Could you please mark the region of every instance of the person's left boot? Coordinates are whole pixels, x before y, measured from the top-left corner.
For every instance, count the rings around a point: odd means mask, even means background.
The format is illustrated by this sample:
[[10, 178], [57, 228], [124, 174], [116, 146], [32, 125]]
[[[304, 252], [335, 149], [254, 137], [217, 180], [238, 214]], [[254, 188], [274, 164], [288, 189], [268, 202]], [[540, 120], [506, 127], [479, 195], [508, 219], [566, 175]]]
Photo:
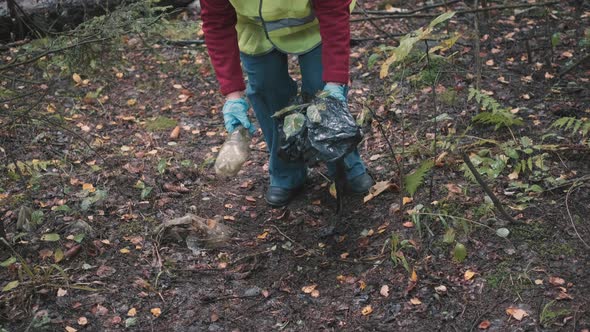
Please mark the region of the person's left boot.
[[372, 177], [366, 172], [354, 178], [347, 181], [346, 190], [353, 194], [366, 194], [369, 190], [375, 183]]
[[297, 188], [291, 189], [287, 189], [279, 187], [270, 186], [265, 194], [265, 199], [268, 204], [274, 207], [281, 207], [286, 205], [302, 190], [303, 186]]

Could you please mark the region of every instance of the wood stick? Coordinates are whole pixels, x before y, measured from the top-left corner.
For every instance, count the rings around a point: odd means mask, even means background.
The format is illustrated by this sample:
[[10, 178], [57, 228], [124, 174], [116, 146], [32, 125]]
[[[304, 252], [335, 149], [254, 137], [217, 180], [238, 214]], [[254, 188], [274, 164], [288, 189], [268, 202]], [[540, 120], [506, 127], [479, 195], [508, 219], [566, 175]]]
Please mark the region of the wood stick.
[[[486, 12], [494, 10], [516, 9], [521, 8], [526, 8], [548, 6], [555, 5], [561, 3], [558, 1], [549, 1], [551, 2], [538, 3], [495, 6], [480, 8], [456, 11], [456, 15], [462, 15], [471, 13], [482, 12]], [[375, 16], [360, 18], [351, 19], [350, 22], [361, 22], [371, 20], [396, 19], [415, 18], [431, 18], [439, 16], [439, 14], [406, 14], [398, 13], [398, 14]]]
[[517, 224], [516, 220], [511, 217], [505, 210], [503, 206], [499, 200], [487, 185], [473, 164], [470, 160], [469, 156], [463, 151], [461, 154], [464, 161], [480, 186], [481, 186], [485, 193], [489, 196], [493, 203], [495, 207], [500, 213], [503, 217], [507, 219], [511, 224]]

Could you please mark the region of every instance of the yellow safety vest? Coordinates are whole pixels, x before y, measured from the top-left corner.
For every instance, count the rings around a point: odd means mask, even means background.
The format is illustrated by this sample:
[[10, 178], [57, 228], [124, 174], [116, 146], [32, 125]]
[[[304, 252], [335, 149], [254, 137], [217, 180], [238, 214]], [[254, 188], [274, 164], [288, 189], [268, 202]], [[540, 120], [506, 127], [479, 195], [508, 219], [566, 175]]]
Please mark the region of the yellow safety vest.
[[[285, 53], [296, 54], [303, 54], [313, 49], [321, 43], [318, 20], [313, 10], [311, 0], [229, 0], [235, 9], [237, 16], [236, 28], [238, 35], [238, 42], [240, 51], [249, 55], [260, 55], [276, 49]], [[350, 9], [354, 7], [356, 0], [352, 1]]]

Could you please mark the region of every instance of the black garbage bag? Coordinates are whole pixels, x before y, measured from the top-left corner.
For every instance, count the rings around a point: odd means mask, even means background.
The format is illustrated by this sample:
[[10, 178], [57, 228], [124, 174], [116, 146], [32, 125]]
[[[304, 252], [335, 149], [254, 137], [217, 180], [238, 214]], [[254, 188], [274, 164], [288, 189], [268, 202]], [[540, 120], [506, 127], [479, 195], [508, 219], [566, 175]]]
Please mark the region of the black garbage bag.
[[278, 112], [280, 142], [279, 157], [288, 161], [303, 161], [309, 166], [313, 166], [321, 162], [333, 162], [353, 151], [362, 139], [361, 129], [356, 123], [348, 108], [347, 104], [333, 97], [318, 96], [302, 107], [293, 106], [291, 111], [284, 112], [281, 116]]

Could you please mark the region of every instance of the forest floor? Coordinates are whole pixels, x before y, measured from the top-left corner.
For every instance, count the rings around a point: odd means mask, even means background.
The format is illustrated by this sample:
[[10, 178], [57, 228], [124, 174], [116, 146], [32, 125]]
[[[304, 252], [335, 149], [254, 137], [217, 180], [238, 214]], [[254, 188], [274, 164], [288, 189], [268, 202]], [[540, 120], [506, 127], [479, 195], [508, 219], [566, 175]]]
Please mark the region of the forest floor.
[[[428, 24], [433, 17], [353, 22], [351, 109], [355, 116], [363, 115], [364, 140], [358, 147], [374, 179], [390, 188], [365, 202], [363, 197], [345, 197], [344, 213], [338, 218], [323, 167], [311, 170], [305, 191], [285, 209], [269, 209], [263, 198], [268, 182], [268, 155], [260, 132], [253, 137], [251, 158], [236, 177], [226, 180], [216, 178], [211, 164], [226, 136], [219, 110], [223, 102], [203, 46], [145, 45], [135, 37], [125, 38], [119, 63], [69, 74], [50, 84], [40, 83], [39, 66], [12, 80], [2, 75], [2, 89], [33, 93], [27, 100], [2, 96], [3, 111], [36, 106], [40, 118], [1, 134], [0, 219], [5, 225], [9, 245], [0, 250], [0, 330], [11, 331], [306, 331], [310, 330], [429, 331], [588, 331], [590, 327], [590, 143], [580, 132], [590, 117], [590, 67], [584, 61], [565, 74], [558, 75], [590, 51], [589, 10], [561, 2], [556, 6], [498, 10], [480, 14], [481, 46], [481, 90], [523, 121], [508, 128], [477, 124], [472, 118], [483, 110], [467, 96], [477, 77], [472, 14], [456, 14], [440, 33], [461, 33], [456, 45], [428, 60], [420, 43], [401, 66], [393, 65], [384, 80], [378, 76], [385, 56], [380, 45], [396, 46], [398, 37], [374, 40], [375, 35], [406, 33]], [[223, 224], [233, 230], [231, 237], [212, 245], [191, 237], [188, 242], [153, 233], [158, 224], [191, 214]], [[469, 178], [459, 151], [465, 151], [515, 222], [509, 222], [495, 210], [479, 184]], [[400, 179], [429, 160], [436, 160], [413, 195], [401, 189]], [[569, 116], [580, 128], [563, 130], [550, 124]], [[198, 28], [198, 21], [169, 22], [178, 30]], [[18, 230], [19, 214], [32, 220], [31, 230]], [[20, 51], [15, 47], [1, 57], [5, 64]], [[451, 9], [466, 10], [465, 3], [452, 1]], [[439, 14], [445, 9], [439, 7], [420, 13]], [[299, 76], [294, 56], [292, 75]]]

